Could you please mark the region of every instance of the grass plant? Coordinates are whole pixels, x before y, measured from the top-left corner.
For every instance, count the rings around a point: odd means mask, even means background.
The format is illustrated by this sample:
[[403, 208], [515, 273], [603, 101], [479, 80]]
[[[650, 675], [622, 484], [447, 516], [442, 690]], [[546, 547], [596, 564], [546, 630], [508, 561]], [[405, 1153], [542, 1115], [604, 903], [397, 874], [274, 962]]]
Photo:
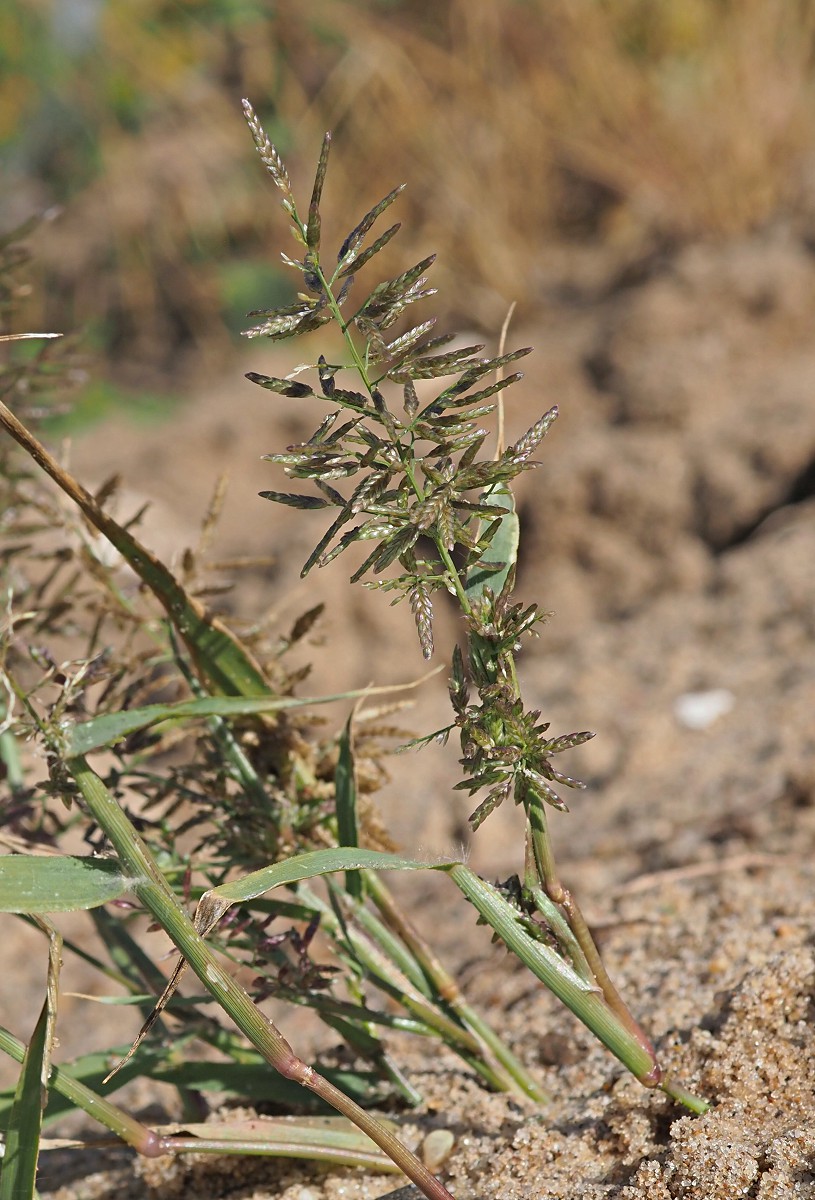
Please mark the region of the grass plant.
[[[526, 838], [515, 879], [491, 885], [460, 861], [425, 862], [368, 846], [357, 786], [352, 721], [321, 747], [303, 712], [334, 697], [298, 698], [285, 655], [319, 615], [305, 613], [287, 638], [237, 633], [220, 620], [105, 507], [113, 482], [94, 497], [36, 438], [36, 412], [12, 412], [47, 376], [47, 352], [5, 370], [0, 415], [9, 550], [3, 668], [5, 716], [0, 743], [9, 790], [2, 835], [11, 853], [0, 860], [0, 909], [37, 923], [50, 940], [45, 1001], [27, 1044], [0, 1028], [0, 1049], [22, 1064], [17, 1087], [0, 1102], [7, 1143], [0, 1198], [32, 1195], [42, 1123], [77, 1106], [145, 1155], [190, 1150], [305, 1155], [402, 1171], [430, 1198], [450, 1195], [370, 1107], [391, 1097], [413, 1105], [420, 1097], [393, 1058], [381, 1030], [393, 1027], [449, 1047], [492, 1088], [545, 1100], [539, 1084], [466, 998], [393, 899], [381, 870], [432, 870], [446, 874], [500, 940], [642, 1081], [700, 1113], [707, 1105], [663, 1073], [654, 1049], [609, 978], [576, 900], [558, 875], [548, 830], [551, 811], [565, 809], [561, 789], [583, 786], [557, 767], [558, 756], [592, 737], [587, 731], [556, 735], [524, 701], [515, 658], [543, 618], [513, 595], [520, 530], [509, 484], [524, 470], [558, 414], [551, 408], [518, 441], [488, 453], [485, 419], [496, 413], [528, 348], [482, 357], [482, 347], [434, 333], [432, 317], [405, 323], [404, 316], [434, 291], [426, 285], [432, 256], [361, 291], [357, 276], [399, 231], [398, 223], [374, 230], [403, 190], [395, 187], [357, 222], [333, 257], [323, 251], [321, 203], [331, 143], [325, 135], [308, 209], [298, 209], [287, 170], [248, 102], [244, 105], [252, 137], [291, 221], [298, 254], [284, 258], [304, 288], [290, 305], [256, 312], [248, 336], [284, 340], [331, 324], [342, 334], [343, 357], [320, 355], [285, 378], [251, 373], [248, 379], [289, 403], [321, 394], [331, 409], [310, 439], [267, 457], [292, 479], [313, 483], [313, 491], [264, 491], [265, 498], [301, 511], [328, 510], [332, 520], [303, 567], [304, 574], [362, 546], [352, 579], [408, 603], [425, 660], [433, 656], [433, 600], [442, 592], [456, 599], [462, 638], [451, 655], [451, 722], [417, 743], [459, 738], [462, 789], [478, 800], [470, 821], [476, 830], [501, 803], [513, 802], [525, 812]], [[143, 1014], [142, 1030], [131, 1050], [114, 1045], [70, 1064], [52, 1064], [61, 952], [52, 913], [88, 910], [108, 959], [65, 942]], [[220, 1137], [192, 1119], [207, 1087], [238, 1097], [274, 1096], [280, 1103], [320, 1101], [351, 1122], [321, 1138], [310, 1124], [285, 1122], [273, 1138], [234, 1125]], [[304, 1062], [258, 1005], [271, 994], [309, 1006], [346, 1043], [351, 1066], [318, 1069]], [[147, 1128], [109, 1099], [110, 1088], [140, 1072], [174, 1083], [195, 1137]], [[169, 982], [143, 947], [136, 920], [143, 913], [166, 933], [181, 955]], [[45, 751], [50, 779], [34, 785], [21, 740], [34, 737]], [[113, 547], [140, 580], [139, 590], [127, 590], [100, 540]], [[364, 736], [374, 757], [393, 730], [371, 723]], [[188, 965], [204, 991], [180, 997], [176, 986]], [[256, 980], [246, 988], [222, 961], [252, 965]], [[86, 837], [91, 854], [64, 853], [77, 832]], [[189, 1061], [191, 1046], [206, 1047], [207, 1062]], [[46, 476], [73, 505], [55, 503]], [[56, 653], [67, 632], [72, 655]]]

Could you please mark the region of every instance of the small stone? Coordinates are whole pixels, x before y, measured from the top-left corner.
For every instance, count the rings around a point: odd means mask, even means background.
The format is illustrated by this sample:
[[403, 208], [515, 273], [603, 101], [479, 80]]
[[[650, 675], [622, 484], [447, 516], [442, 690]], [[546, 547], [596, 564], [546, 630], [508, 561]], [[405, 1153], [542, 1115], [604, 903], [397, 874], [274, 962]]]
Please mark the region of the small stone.
[[441, 1167], [450, 1155], [455, 1143], [454, 1135], [447, 1129], [438, 1129], [429, 1133], [424, 1139], [421, 1146], [421, 1155], [424, 1165], [431, 1171], [435, 1171]]
[[674, 706], [674, 714], [680, 725], [692, 730], [704, 730], [714, 723], [718, 718], [730, 712], [735, 705], [735, 696], [727, 689], [722, 688], [705, 691], [684, 693], [675, 699]]

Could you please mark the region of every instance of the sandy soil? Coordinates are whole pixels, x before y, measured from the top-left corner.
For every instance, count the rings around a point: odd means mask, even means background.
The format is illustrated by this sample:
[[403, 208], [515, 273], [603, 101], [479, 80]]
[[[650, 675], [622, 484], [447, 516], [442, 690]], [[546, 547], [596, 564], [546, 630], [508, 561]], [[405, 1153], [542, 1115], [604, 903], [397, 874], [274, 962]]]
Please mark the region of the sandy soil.
[[[458, 968], [470, 997], [484, 1008], [553, 1095], [545, 1109], [486, 1094], [452, 1057], [426, 1062], [412, 1042], [395, 1045], [427, 1100], [423, 1108], [399, 1119], [416, 1145], [431, 1129], [450, 1129], [456, 1142], [440, 1173], [459, 1200], [728, 1200], [815, 1197], [814, 875], [815, 814], [815, 258], [793, 231], [782, 229], [721, 249], [693, 245], [625, 274], [611, 261], [564, 254], [537, 281], [549, 300], [545, 326], [511, 339], [538, 349], [508, 408], [511, 437], [557, 401], [562, 414], [519, 492], [523, 526], [519, 593], [555, 613], [541, 638], [521, 659], [528, 695], [561, 732], [592, 727], [599, 732], [569, 763], [591, 785], [553, 825], [562, 871], [594, 922], [611, 972], [652, 1036], [665, 1066], [715, 1102], [706, 1117], [688, 1117], [661, 1095], [645, 1091], [548, 995], [483, 934], [444, 880], [402, 882], [428, 935]], [[342, 561], [303, 585], [298, 569], [322, 528], [319, 515], [282, 513], [254, 497], [259, 488], [279, 486], [274, 469], [257, 458], [309, 430], [312, 413], [284, 411], [284, 401], [241, 381], [239, 371], [279, 367], [280, 352], [252, 346], [233, 376], [199, 395], [160, 429], [137, 430], [123, 418], [77, 442], [72, 455], [77, 474], [91, 484], [120, 469], [130, 490], [124, 509], [148, 495], [155, 499], [144, 538], [166, 556], [191, 542], [215, 472], [227, 467], [235, 476], [218, 543], [231, 554], [273, 553], [274, 565], [250, 573], [235, 604], [276, 606], [285, 625], [319, 596], [328, 601], [313, 691], [410, 678], [423, 672], [410, 615], [377, 595], [346, 587]], [[55, 1199], [126, 1197], [256, 1200], [366, 1200], [393, 1190], [393, 1179], [257, 1160], [139, 1165], [120, 1155], [103, 1171], [70, 1183], [66, 1159], [44, 1160], [43, 1190]], [[451, 796], [456, 754], [453, 746], [394, 763], [394, 779], [380, 801], [387, 821], [407, 848], [446, 850], [466, 840], [466, 802]], [[519, 814], [501, 810], [471, 842], [471, 860], [486, 876], [502, 878], [520, 867]], [[444, 683], [436, 680], [407, 722], [424, 731], [444, 721]], [[439, 656], [448, 655], [455, 635], [451, 613], [439, 613]]]

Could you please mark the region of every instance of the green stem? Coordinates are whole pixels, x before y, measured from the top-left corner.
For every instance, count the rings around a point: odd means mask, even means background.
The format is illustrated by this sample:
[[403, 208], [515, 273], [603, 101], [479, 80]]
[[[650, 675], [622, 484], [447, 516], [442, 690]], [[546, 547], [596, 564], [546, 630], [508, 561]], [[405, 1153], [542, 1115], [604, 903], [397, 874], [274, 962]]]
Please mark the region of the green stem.
[[602, 993], [606, 1003], [652, 1058], [654, 1075], [657, 1080], [661, 1075], [653, 1045], [623, 1000], [607, 971], [580, 909], [571, 892], [564, 887], [557, 874], [546, 822], [545, 803], [535, 796], [527, 801], [527, 811], [534, 855], [545, 894], [562, 912], [573, 936], [572, 942], [576, 942], [586, 964]]
[[578, 941], [559, 907], [553, 903], [540, 886], [531, 886], [530, 891], [536, 907], [555, 936], [561, 949], [568, 955], [574, 968], [582, 979], [593, 984], [597, 982], [596, 978]]
[[224, 971], [158, 870], [137, 831], [98, 777], [82, 757], [68, 759], [66, 765], [79, 787], [89, 811], [107, 835], [127, 872], [141, 881], [134, 886], [135, 893], [159, 922], [207, 989], [269, 1063], [281, 1074], [313, 1092], [349, 1119], [378, 1145], [430, 1200], [451, 1200], [450, 1193], [399, 1140], [393, 1133], [297, 1056], [274, 1024], [257, 1008], [248, 994], [233, 977]]
[[488, 1057], [493, 1056], [502, 1066], [514, 1085], [510, 1090], [518, 1091], [543, 1104], [550, 1099], [521, 1063], [484, 1019], [466, 1000], [454, 979], [398, 907], [388, 888], [374, 871], [362, 871], [368, 893], [388, 924], [411, 951], [438, 995], [464, 1024], [481, 1040]]
[[368, 376], [366, 365], [360, 355], [355, 342], [350, 333], [350, 324], [345, 322], [333, 291], [334, 278], [330, 282], [325, 275], [316, 254], [314, 254], [314, 270], [322, 285], [328, 306], [334, 318], [342, 333], [355, 367], [367, 391], [371, 394], [373, 390], [373, 386]]
[[[165, 1152], [162, 1138], [140, 1122], [57, 1067], [51, 1066], [48, 1085], [111, 1131], [141, 1154], [148, 1157], [157, 1157]], [[0, 1049], [18, 1062], [23, 1062], [26, 1046], [0, 1025]]]
[[[662, 1075], [652, 1046], [625, 1005], [607, 973], [579, 907], [559, 879], [547, 827], [543, 801], [532, 797], [527, 804], [529, 866], [526, 881], [557, 939], [562, 952], [572, 960], [574, 970], [556, 954], [543, 968], [540, 976], [630, 1068], [647, 1086], [659, 1085]], [[332, 290], [337, 273], [330, 284], [316, 265], [333, 316], [341, 328], [356, 368], [368, 391], [373, 394], [366, 367], [353, 340], [349, 322], [344, 322]], [[487, 682], [495, 682], [495, 671], [487, 642], [474, 633], [470, 633], [468, 651], [481, 691]], [[472, 605], [449, 551], [436, 535], [433, 541], [464, 615], [472, 615]], [[518, 940], [520, 925], [496, 910], [495, 918], [504, 924], [504, 940]], [[393, 432], [391, 438], [402, 459], [407, 478], [419, 497], [422, 492]], [[514, 656], [508, 653], [508, 671], [516, 699], [520, 693]], [[467, 895], [464, 876], [456, 880]], [[427, 973], [426, 960], [416, 957]], [[444, 984], [438, 988], [444, 997]]]
[[[234, 1137], [225, 1138], [168, 1136], [164, 1139], [166, 1146], [164, 1153], [180, 1154], [186, 1152], [200, 1153], [257, 1155], [303, 1159], [341, 1166], [358, 1167], [385, 1173], [402, 1172], [395, 1162], [372, 1146], [364, 1147], [324, 1145], [298, 1139], [298, 1130], [282, 1131], [287, 1135], [279, 1140], [265, 1140], [268, 1135], [267, 1122], [260, 1126], [264, 1140]], [[357, 1134], [360, 1144], [363, 1139]]]
[[[107, 965], [69, 938], [63, 938], [63, 947], [83, 960], [110, 979], [133, 993], [144, 990], [133, 983], [124, 972]], [[20, 919], [37, 929], [37, 924], [30, 914], [17, 914]], [[93, 910], [91, 914], [93, 918], [99, 910]]]
[[[325, 1123], [263, 1121], [257, 1123], [259, 1136], [216, 1135], [219, 1126], [207, 1126], [207, 1136], [193, 1137], [157, 1133], [58, 1067], [52, 1065], [47, 1085], [105, 1127], [143, 1156], [153, 1157], [186, 1152], [232, 1154], [236, 1153], [301, 1158], [341, 1165], [366, 1167], [379, 1171], [390, 1172], [401, 1170], [393, 1161], [374, 1148], [369, 1141], [351, 1130], [325, 1129]], [[0, 1050], [22, 1064], [27, 1047], [0, 1025]]]
[[588, 985], [549, 947], [533, 939], [522, 927], [515, 912], [492, 887], [463, 865], [457, 864], [449, 867], [449, 873], [460, 889], [499, 935], [507, 946], [611, 1051], [646, 1086], [658, 1086], [660, 1074], [653, 1055], [609, 1007], [601, 993]]
[[656, 1056], [653, 1045], [623, 1000], [607, 971], [580, 909], [571, 892], [566, 889], [563, 904], [570, 925], [608, 1005], [653, 1056], [656, 1068]]
[[439, 540], [434, 539], [437, 551], [444, 564], [455, 590], [461, 608], [465, 615], [471, 615], [472, 609], [470, 602], [459, 574], [451, 555], [445, 546]]
[[[485, 1040], [474, 1022], [462, 1022], [460, 1013], [451, 1018], [438, 1007], [439, 999], [405, 946], [362, 905], [354, 903], [342, 889], [336, 889], [337, 900], [350, 908], [353, 919], [341, 919], [302, 883], [297, 892], [322, 914], [323, 929], [339, 943], [347, 942], [353, 962], [365, 968], [365, 978], [415, 1017], [418, 1023], [417, 1032], [427, 1036], [438, 1036], [497, 1092], [515, 1091], [510, 1071], [497, 1055], [486, 1053]], [[368, 935], [364, 937], [356, 927], [357, 921]]]
[[[481, 1049], [477, 1037], [437, 1008], [427, 996], [418, 991], [374, 940], [362, 934], [354, 927], [354, 913], [349, 912], [345, 925], [345, 934], [355, 959], [366, 968], [372, 981], [384, 992], [429, 1027], [451, 1047], [477, 1057]], [[493, 1081], [493, 1086], [502, 1091], [500, 1086]]]
[[[342, 900], [351, 910], [350, 919], [339, 919], [336, 914], [308, 889], [301, 884], [297, 892], [324, 915], [325, 930], [339, 943], [347, 942], [352, 961], [365, 969], [365, 978], [397, 1004], [406, 1009], [426, 1027], [427, 1035], [439, 1037], [497, 1092], [512, 1091], [512, 1084], [504, 1069], [488, 1059], [476, 1032], [448, 1016], [437, 1006], [415, 961], [411, 961], [409, 972], [403, 972], [400, 965], [406, 956], [405, 946], [400, 946], [394, 962], [390, 952], [398, 946], [392, 934], [367, 914], [365, 937], [356, 926], [356, 916], [364, 910], [351, 902], [347, 893], [339, 891]], [[423, 991], [414, 985], [417, 972]]]
[[695, 1113], [702, 1115], [710, 1110], [712, 1104], [690, 1092], [678, 1083], [671, 1079], [664, 1079], [660, 1084], [660, 1089], [673, 1099]]
[[[373, 397], [374, 386], [369, 377], [367, 367], [350, 332], [350, 322], [345, 322], [333, 292], [333, 280], [328, 280], [315, 256], [315, 271], [322, 285], [328, 306], [342, 333], [355, 367], [367, 392]], [[398, 454], [407, 478], [417, 497], [422, 500], [424, 494], [415, 474], [412, 461], [404, 455], [402, 446], [395, 437], [392, 442]]]
[[[415, 989], [430, 1001], [433, 999], [433, 989], [415, 956], [401, 937], [396, 934], [390, 922], [384, 924], [361, 902], [350, 902], [346, 893], [340, 898], [336, 893], [336, 887], [329, 878], [327, 885], [331, 893], [336, 899], [337, 903], [352, 909], [354, 917], [364, 931], [379, 947], [405, 977], [409, 979]], [[370, 879], [376, 880], [375, 872], [358, 872], [360, 877], [365, 879], [367, 888]], [[376, 901], [371, 888], [372, 898]]]
[[[24, 790], [25, 781], [16, 738], [10, 729], [4, 729], [0, 735], [0, 761], [4, 765], [8, 786], [13, 797]], [[0, 704], [0, 717], [5, 715], [4, 707]]]
[[555, 904], [563, 903], [564, 891], [557, 872], [551, 841], [549, 837], [544, 803], [537, 797], [530, 796], [526, 807], [528, 826], [528, 834], [539, 879], [544, 891]]

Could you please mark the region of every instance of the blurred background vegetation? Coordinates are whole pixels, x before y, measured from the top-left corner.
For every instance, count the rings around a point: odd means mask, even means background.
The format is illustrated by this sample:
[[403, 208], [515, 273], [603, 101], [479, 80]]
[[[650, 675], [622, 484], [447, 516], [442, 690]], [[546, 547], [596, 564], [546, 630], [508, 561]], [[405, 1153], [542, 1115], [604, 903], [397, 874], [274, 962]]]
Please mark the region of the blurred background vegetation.
[[[224, 366], [246, 310], [279, 302], [293, 286], [276, 253], [288, 236], [271, 184], [265, 181], [241, 117], [239, 97], [249, 95], [301, 190], [308, 189], [322, 130], [336, 134], [325, 207], [338, 216], [337, 236], [395, 183], [407, 180], [397, 262], [440, 250], [435, 280], [449, 317], [495, 333], [511, 300], [519, 300], [525, 324], [541, 316], [552, 301], [573, 301], [639, 271], [683, 240], [732, 237], [781, 220], [799, 222], [807, 239], [815, 210], [814, 0], [504, 0], [7, 0], [0, 8], [0, 232], [38, 213], [48, 216], [31, 239], [39, 265], [22, 326], [84, 331], [113, 385], [165, 391]], [[609, 265], [604, 272], [585, 268], [587, 250]]]

